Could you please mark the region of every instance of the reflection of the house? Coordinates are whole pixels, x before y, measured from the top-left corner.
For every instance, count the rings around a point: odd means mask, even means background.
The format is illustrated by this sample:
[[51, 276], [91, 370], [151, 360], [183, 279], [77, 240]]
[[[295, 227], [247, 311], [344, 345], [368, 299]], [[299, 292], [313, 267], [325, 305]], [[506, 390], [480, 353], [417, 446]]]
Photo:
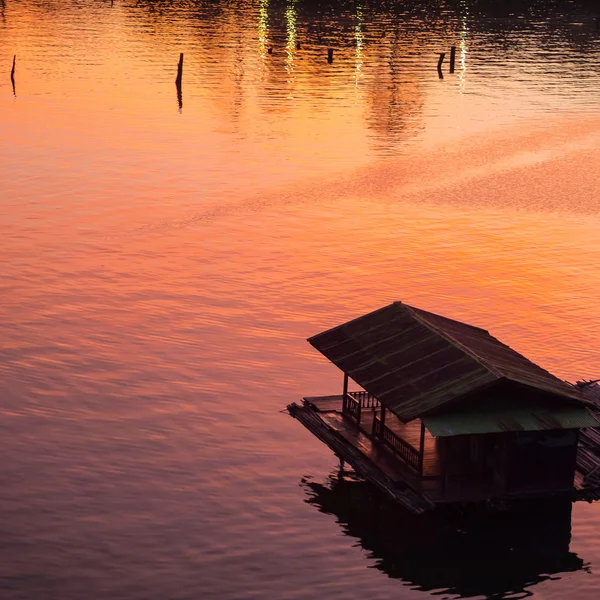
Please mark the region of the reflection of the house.
[[376, 562], [374, 566], [391, 577], [400, 579], [422, 591], [457, 594], [463, 597], [520, 598], [530, 595], [526, 588], [564, 573], [584, 569], [584, 561], [569, 550], [571, 530], [571, 503], [567, 500], [556, 500], [530, 505], [526, 503], [504, 512], [482, 510], [461, 515], [454, 511], [429, 513], [415, 517], [390, 501], [368, 482], [332, 477], [328, 485], [304, 481], [308, 497], [306, 501], [324, 513], [334, 515], [346, 534], [359, 540], [360, 544]]

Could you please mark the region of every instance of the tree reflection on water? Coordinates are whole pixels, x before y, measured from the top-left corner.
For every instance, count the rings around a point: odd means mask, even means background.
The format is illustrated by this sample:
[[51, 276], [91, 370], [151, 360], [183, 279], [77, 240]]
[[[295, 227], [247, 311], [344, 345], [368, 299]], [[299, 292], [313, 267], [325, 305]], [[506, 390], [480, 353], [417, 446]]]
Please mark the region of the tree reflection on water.
[[483, 596], [487, 598], [524, 598], [533, 594], [527, 589], [543, 581], [559, 578], [559, 574], [586, 569], [585, 562], [569, 549], [571, 537], [571, 501], [557, 500], [521, 504], [503, 512], [482, 508], [470, 511], [451, 509], [418, 516], [414, 516], [389, 500], [368, 483], [350, 479], [339, 479], [332, 475], [328, 485], [302, 480], [308, 496], [306, 502], [317, 507], [320, 512], [334, 515], [346, 535], [357, 538], [362, 547], [375, 562], [373, 567], [421, 591], [454, 594], [460, 597]]

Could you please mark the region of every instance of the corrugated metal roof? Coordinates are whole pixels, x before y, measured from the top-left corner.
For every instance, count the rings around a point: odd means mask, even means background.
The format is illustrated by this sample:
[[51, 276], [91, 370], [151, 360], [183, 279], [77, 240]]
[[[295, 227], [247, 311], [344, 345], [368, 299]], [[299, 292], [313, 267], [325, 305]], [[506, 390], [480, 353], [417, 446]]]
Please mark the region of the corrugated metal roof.
[[407, 306], [410, 311], [419, 319], [462, 348], [484, 364], [491, 371], [500, 377], [562, 396], [580, 399], [581, 395], [575, 387], [557, 378], [525, 357], [493, 337], [485, 330], [456, 321], [419, 309]]
[[559, 397], [581, 400], [581, 396], [575, 387], [563, 382], [491, 336], [485, 330], [411, 307], [400, 302], [394, 303], [344, 324], [309, 338], [311, 344], [363, 388], [375, 396], [401, 419], [406, 422], [432, 411], [455, 399], [502, 380], [508, 379]]
[[600, 422], [591, 415], [584, 406], [561, 406], [549, 410], [543, 407], [502, 407], [474, 412], [459, 412], [426, 416], [422, 417], [423, 423], [433, 436], [451, 436], [467, 434], [499, 433], [513, 431], [536, 431], [562, 429], [572, 429], [592, 427], [600, 427]]

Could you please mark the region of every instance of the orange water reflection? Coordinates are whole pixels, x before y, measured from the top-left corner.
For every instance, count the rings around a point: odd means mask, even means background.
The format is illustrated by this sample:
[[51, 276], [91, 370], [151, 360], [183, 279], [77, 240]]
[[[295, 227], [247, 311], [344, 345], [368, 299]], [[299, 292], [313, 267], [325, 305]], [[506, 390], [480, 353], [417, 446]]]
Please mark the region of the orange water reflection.
[[[560, 28], [541, 18], [481, 18], [463, 10], [425, 13], [418, 5], [388, 11], [363, 4], [321, 12], [307, 2], [193, 3], [69, 3], [26, 1], [6, 4], [0, 26], [0, 60], [5, 65], [18, 53], [16, 100], [7, 78], [0, 82], [0, 230], [3, 264], [0, 282], [0, 407], [4, 464], [1, 468], [3, 536], [20, 544], [7, 562], [11, 581], [29, 582], [29, 596], [82, 597], [91, 586], [116, 599], [127, 585], [168, 598], [176, 588], [197, 598], [199, 589], [216, 597], [286, 598], [305, 588], [333, 598], [349, 598], [357, 589], [412, 599], [419, 595], [364, 568], [366, 558], [339, 536], [337, 524], [304, 508], [297, 486], [300, 473], [329, 473], [334, 458], [278, 409], [302, 395], [339, 392], [340, 375], [307, 347], [305, 337], [397, 299], [481, 326], [563, 378], [600, 377], [600, 274], [598, 60], [593, 31], [565, 16]], [[594, 506], [575, 509], [576, 551], [587, 560], [600, 561]], [[456, 75], [439, 80], [434, 68], [437, 52], [455, 42], [459, 49]], [[558, 599], [576, 587], [581, 598], [595, 599], [599, 585], [581, 583], [579, 579], [547, 583]], [[185, 52], [182, 113], [178, 112], [174, 80], [179, 52]], [[325, 60], [328, 46], [336, 48], [332, 65]]]

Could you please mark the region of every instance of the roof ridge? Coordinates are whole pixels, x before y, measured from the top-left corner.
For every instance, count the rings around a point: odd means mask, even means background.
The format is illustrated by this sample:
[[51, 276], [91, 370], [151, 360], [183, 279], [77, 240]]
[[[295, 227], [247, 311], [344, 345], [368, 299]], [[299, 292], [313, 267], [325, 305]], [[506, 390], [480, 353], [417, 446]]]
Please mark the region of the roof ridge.
[[424, 313], [448, 321], [455, 323], [461, 326], [466, 327], [487, 333], [489, 335], [489, 330], [483, 328], [475, 325], [454, 319], [448, 317], [437, 313], [416, 307], [399, 302], [409, 309], [414, 313]]
[[[433, 324], [429, 323], [426, 319], [421, 317], [418, 313], [420, 309], [413, 310], [413, 306], [405, 305], [416, 319], [428, 328], [434, 331], [458, 347], [498, 378], [505, 378], [505, 375], [487, 362], [484, 358], [480, 356], [474, 351], [460, 342], [453, 336], [446, 332], [439, 329]], [[484, 332], [491, 337], [488, 331], [477, 327], [474, 328]], [[467, 324], [451, 319], [446, 319], [466, 326]], [[440, 315], [435, 315], [444, 318], [447, 318]]]

